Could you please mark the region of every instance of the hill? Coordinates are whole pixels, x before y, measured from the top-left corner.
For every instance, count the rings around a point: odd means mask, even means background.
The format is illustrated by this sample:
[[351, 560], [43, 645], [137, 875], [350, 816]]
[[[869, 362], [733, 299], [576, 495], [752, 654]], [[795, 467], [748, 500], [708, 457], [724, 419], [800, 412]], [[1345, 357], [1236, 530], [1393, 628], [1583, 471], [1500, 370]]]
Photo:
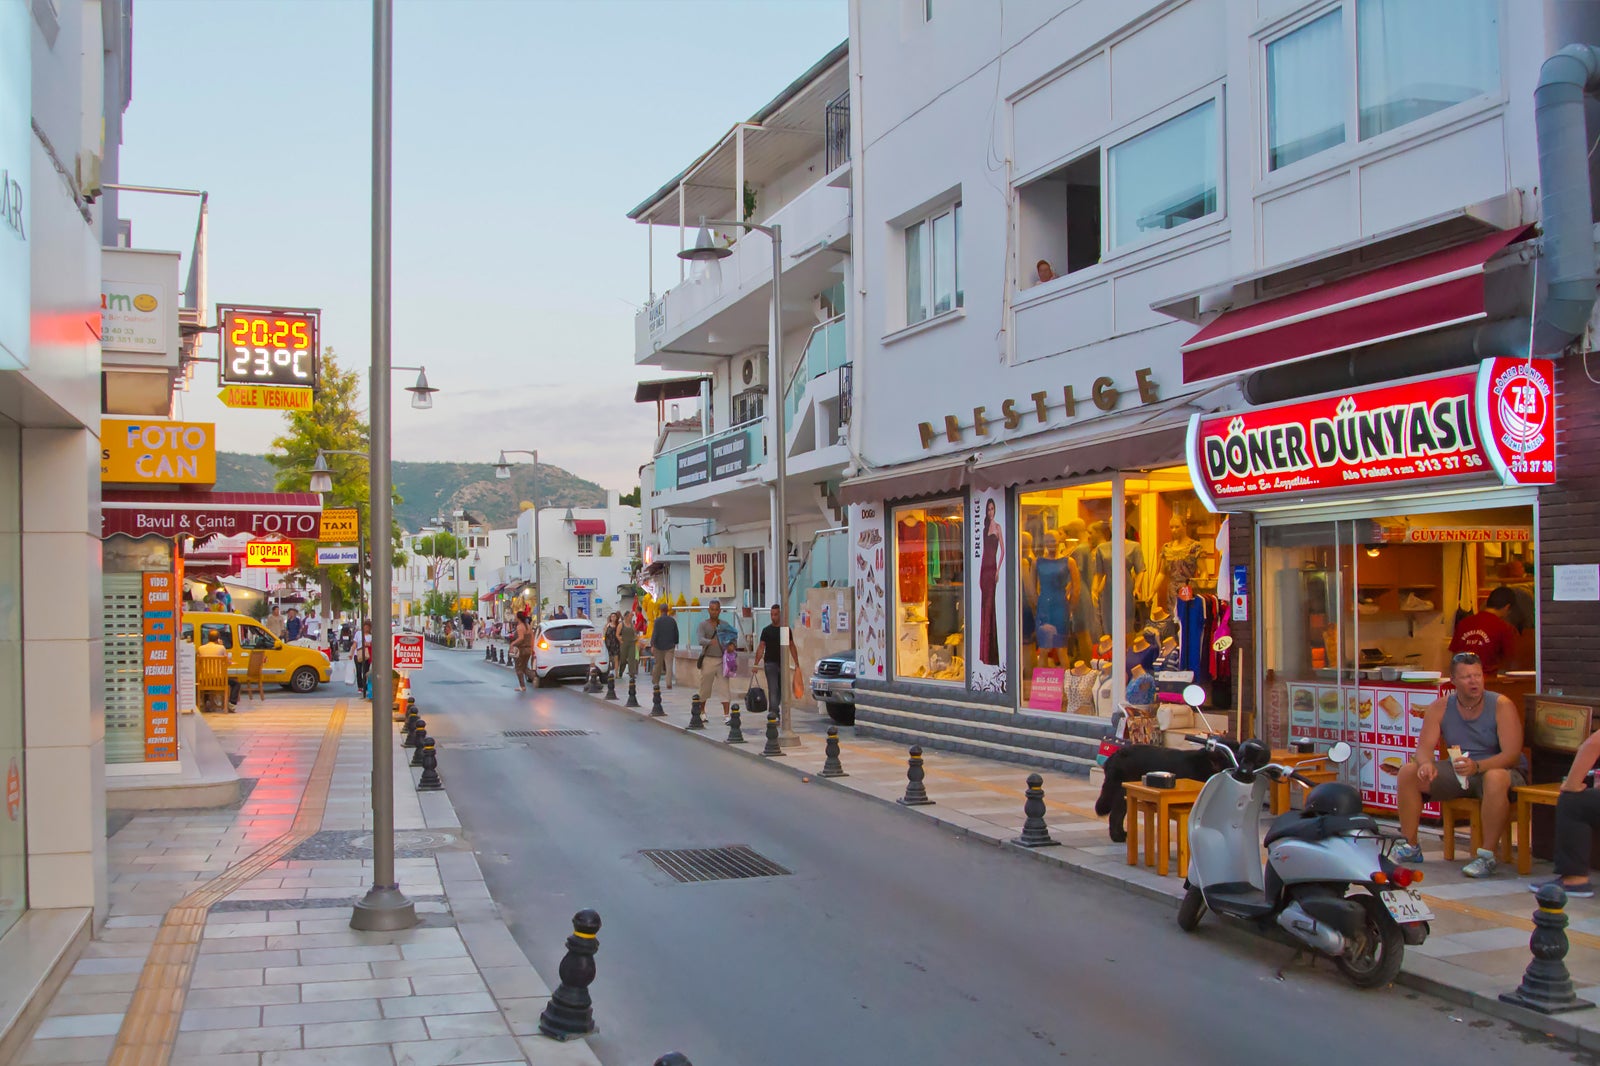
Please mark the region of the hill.
[[[491, 463], [393, 462], [394, 484], [403, 501], [396, 509], [396, 516], [404, 529], [415, 530], [431, 523], [435, 517], [460, 508], [485, 519], [493, 529], [514, 525], [522, 501], [533, 499], [534, 472], [530, 463], [513, 464], [510, 480], [496, 480]], [[605, 488], [548, 463], [539, 465], [541, 505], [549, 507], [603, 507], [606, 497]], [[275, 471], [262, 456], [218, 451], [216, 491], [274, 492]]]

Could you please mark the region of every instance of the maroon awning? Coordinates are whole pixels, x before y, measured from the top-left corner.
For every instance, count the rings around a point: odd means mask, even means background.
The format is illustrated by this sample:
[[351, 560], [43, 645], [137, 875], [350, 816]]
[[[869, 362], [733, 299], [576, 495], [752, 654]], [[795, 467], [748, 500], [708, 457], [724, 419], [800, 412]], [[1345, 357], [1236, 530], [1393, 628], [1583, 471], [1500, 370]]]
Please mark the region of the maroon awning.
[[575, 519], [574, 524], [574, 533], [578, 535], [606, 535], [606, 524], [604, 520], [598, 519]]
[[290, 538], [313, 539], [319, 534], [321, 497], [312, 493], [164, 492], [136, 490], [102, 490], [102, 537], [120, 533], [135, 537], [153, 534], [169, 538], [184, 535], [197, 537], [274, 534]]

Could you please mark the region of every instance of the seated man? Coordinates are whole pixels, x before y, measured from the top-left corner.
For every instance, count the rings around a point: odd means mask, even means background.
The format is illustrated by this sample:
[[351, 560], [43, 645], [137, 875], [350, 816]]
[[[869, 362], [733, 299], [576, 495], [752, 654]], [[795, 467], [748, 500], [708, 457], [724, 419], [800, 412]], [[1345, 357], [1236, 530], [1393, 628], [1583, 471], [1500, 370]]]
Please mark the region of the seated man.
[[[213, 631], [206, 642], [200, 645], [197, 651], [197, 658], [219, 658], [227, 662], [230, 658], [230, 654], [217, 632]], [[227, 709], [232, 714], [236, 709], [241, 686], [239, 680], [231, 676], [228, 680]], [[209, 703], [209, 694], [206, 699]]]
[[[1424, 797], [1439, 801], [1471, 796], [1481, 801], [1482, 846], [1462, 870], [1465, 876], [1476, 878], [1491, 876], [1496, 868], [1493, 846], [1500, 839], [1509, 821], [1511, 789], [1526, 783], [1528, 770], [1522, 758], [1522, 718], [1509, 698], [1485, 690], [1483, 665], [1478, 655], [1466, 651], [1452, 656], [1450, 670], [1455, 692], [1427, 707], [1417, 749], [1398, 775], [1398, 814], [1405, 841], [1390, 853], [1396, 862], [1419, 863], [1424, 856], [1415, 841]], [[1442, 765], [1436, 760], [1441, 739], [1446, 750], [1457, 749], [1462, 755]]]
[[1593, 828], [1600, 824], [1600, 790], [1585, 787], [1585, 778], [1600, 759], [1600, 731], [1590, 735], [1579, 747], [1561, 787], [1556, 809], [1554, 849], [1554, 877], [1530, 883], [1530, 890], [1537, 891], [1547, 884], [1558, 883], [1570, 897], [1589, 898], [1595, 894], [1589, 874]]

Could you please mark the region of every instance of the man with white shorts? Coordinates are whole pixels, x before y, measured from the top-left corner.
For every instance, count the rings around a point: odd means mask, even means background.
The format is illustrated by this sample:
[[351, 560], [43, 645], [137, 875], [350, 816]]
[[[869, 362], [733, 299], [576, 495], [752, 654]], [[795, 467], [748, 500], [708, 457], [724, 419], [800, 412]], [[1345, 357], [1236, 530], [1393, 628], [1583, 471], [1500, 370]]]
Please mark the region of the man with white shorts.
[[716, 690], [720, 688], [724, 718], [728, 717], [731, 710], [731, 686], [723, 671], [723, 654], [732, 643], [724, 644], [720, 618], [721, 607], [719, 599], [712, 599], [708, 606], [708, 617], [698, 625], [696, 633], [701, 650], [697, 664], [700, 671], [698, 693], [703, 703], [709, 702]]

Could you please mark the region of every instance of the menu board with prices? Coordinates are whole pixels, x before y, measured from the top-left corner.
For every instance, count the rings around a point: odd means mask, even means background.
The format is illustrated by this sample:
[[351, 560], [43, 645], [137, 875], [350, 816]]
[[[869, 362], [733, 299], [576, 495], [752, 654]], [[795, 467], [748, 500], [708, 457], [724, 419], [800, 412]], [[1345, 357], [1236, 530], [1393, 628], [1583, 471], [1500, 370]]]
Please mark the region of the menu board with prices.
[[178, 673], [176, 598], [176, 577], [169, 572], [147, 572], [142, 574], [141, 605], [142, 609], [144, 720], [144, 750], [146, 762], [165, 762], [178, 760], [176, 684]]
[[[1376, 810], [1397, 810], [1397, 775], [1416, 747], [1427, 707], [1452, 689], [1448, 683], [1403, 685], [1378, 683], [1356, 687], [1314, 682], [1292, 682], [1288, 685], [1290, 737], [1310, 739], [1317, 751], [1325, 751], [1341, 739], [1353, 748], [1353, 757], [1340, 768], [1340, 779], [1358, 788], [1365, 806]], [[1437, 814], [1437, 804], [1429, 803], [1423, 807], [1426, 813]]]

